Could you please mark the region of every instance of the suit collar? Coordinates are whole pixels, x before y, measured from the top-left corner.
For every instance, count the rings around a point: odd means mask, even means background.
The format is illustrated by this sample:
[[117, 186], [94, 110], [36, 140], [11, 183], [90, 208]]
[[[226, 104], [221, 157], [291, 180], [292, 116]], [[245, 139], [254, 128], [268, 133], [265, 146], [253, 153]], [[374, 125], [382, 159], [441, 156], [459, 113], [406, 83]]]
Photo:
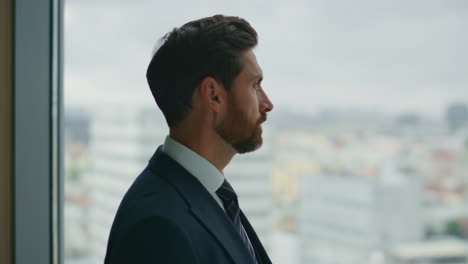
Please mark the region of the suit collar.
[[181, 197], [185, 200], [189, 207], [191, 213], [204, 227], [223, 247], [235, 263], [250, 264], [255, 264], [248, 251], [245, 245], [231, 221], [227, 215], [203, 186], [199, 181], [184, 168], [162, 151], [162, 147], [160, 146], [149, 162], [149, 166], [153, 173], [165, 179], [174, 187]]

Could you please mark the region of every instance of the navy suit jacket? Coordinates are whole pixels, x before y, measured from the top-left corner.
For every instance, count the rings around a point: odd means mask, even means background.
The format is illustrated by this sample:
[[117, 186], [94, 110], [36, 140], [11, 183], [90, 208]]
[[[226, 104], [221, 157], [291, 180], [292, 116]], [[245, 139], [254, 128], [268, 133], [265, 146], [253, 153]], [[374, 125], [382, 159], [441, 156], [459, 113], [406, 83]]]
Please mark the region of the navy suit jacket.
[[[163, 152], [160, 146], [150, 160], [148, 165], [137, 178], [124, 197], [120, 205], [112, 226], [106, 252], [105, 264], [150, 264], [183, 264], [191, 263], [204, 264], [255, 264], [239, 234], [229, 217], [198, 180], [179, 164]], [[256, 252], [258, 264], [271, 264], [269, 257], [252, 227], [241, 211], [241, 220]]]

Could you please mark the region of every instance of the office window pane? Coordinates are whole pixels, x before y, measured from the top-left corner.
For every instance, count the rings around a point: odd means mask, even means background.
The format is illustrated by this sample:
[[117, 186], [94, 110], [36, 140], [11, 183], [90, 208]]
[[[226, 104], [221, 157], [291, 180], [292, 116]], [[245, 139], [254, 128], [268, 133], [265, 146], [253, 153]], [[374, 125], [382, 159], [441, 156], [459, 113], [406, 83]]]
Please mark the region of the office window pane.
[[261, 149], [249, 154], [237, 155], [224, 172], [240, 196], [240, 203], [266, 247], [274, 263], [370, 263], [468, 263], [468, 239], [468, 56], [468, 5], [463, 1], [309, 1], [303, 0], [281, 1], [91, 1], [65, 0], [65, 61], [64, 65], [65, 129], [65, 234], [64, 239], [65, 263], [102, 263], [112, 220], [123, 195], [168, 133], [166, 122], [153, 100], [145, 78], [145, 72], [157, 40], [170, 30], [191, 20], [216, 14], [236, 15], [247, 19], [259, 33], [259, 45], [254, 51], [265, 75], [263, 86], [275, 106], [263, 128], [264, 143]]

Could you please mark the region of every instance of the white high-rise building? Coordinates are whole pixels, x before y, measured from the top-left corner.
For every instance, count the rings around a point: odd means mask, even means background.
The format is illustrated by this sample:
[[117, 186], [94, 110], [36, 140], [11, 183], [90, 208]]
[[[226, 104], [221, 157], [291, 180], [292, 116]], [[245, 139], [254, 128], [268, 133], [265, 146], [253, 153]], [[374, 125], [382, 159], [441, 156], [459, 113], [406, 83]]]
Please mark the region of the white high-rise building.
[[[87, 174], [87, 183], [91, 205], [89, 209], [89, 216], [88, 223], [91, 236], [89, 246], [89, 250], [94, 263], [103, 263], [109, 232], [116, 212], [123, 196], [134, 180], [144, 168], [157, 147], [162, 144], [169, 131], [163, 115], [154, 107], [124, 108], [108, 108], [100, 109], [91, 114], [92, 118], [90, 142], [90, 148], [92, 167]], [[268, 248], [268, 242], [273, 223], [272, 216], [273, 206], [271, 194], [271, 188], [270, 173], [272, 165], [273, 145], [273, 138], [264, 126], [264, 146], [259, 150], [251, 154], [237, 155], [225, 170], [225, 174], [238, 193], [241, 206], [262, 240]]]
[[378, 177], [372, 178], [365, 178], [347, 175], [327, 174], [312, 175], [301, 178], [301, 195], [298, 220], [299, 234], [302, 251], [302, 263], [326, 264], [333, 263], [359, 264], [370, 263], [384, 263], [386, 249], [397, 243], [420, 241], [424, 235], [422, 204], [422, 184], [418, 177], [398, 170], [390, 164], [383, 169]]
[[86, 181], [91, 204], [89, 209], [87, 223], [89, 227], [90, 234], [88, 251], [94, 263], [103, 263], [110, 229], [118, 207], [125, 193], [135, 179], [147, 164], [149, 159], [159, 145], [163, 143], [168, 130], [164, 117], [155, 107], [103, 107], [91, 112], [90, 151], [91, 167], [86, 176]]

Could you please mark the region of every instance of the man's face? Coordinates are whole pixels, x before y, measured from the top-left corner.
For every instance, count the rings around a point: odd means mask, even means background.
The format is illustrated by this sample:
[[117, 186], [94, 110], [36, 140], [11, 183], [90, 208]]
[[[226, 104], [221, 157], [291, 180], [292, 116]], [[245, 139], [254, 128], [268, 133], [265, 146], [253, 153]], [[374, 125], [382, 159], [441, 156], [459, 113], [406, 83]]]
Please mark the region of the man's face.
[[244, 153], [253, 151], [259, 148], [262, 144], [262, 130], [261, 125], [266, 119], [266, 114], [274, 108], [261, 86], [261, 82], [263, 78], [263, 74], [254, 54], [251, 50], [243, 53], [241, 57], [243, 64], [243, 68], [241, 72], [234, 81], [227, 98], [228, 103], [226, 117], [216, 129], [217, 133], [239, 153]]

